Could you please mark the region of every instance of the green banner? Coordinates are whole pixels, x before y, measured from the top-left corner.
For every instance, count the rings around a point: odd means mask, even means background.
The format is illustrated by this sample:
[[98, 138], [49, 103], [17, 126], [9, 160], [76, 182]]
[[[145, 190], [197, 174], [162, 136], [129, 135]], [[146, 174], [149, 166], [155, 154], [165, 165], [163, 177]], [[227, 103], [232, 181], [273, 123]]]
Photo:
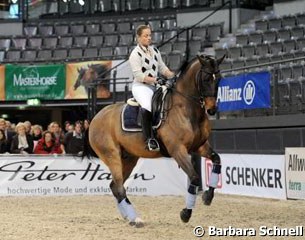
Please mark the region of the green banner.
[[64, 99], [65, 91], [65, 65], [58, 64], [56, 65], [42, 65], [30, 66], [10, 65], [6, 65], [5, 74], [5, 80], [6, 100], [25, 100], [29, 99], [36, 98], [43, 100]]

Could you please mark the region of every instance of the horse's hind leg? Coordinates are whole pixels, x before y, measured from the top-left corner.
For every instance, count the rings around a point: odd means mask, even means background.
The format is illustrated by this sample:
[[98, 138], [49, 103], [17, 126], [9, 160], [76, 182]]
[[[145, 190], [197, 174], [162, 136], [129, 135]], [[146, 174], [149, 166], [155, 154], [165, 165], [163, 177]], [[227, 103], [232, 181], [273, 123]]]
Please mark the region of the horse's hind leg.
[[221, 172], [221, 160], [219, 155], [212, 148], [208, 142], [207, 142], [198, 150], [200, 151], [200, 155], [208, 158], [212, 160], [213, 165], [211, 174], [209, 178], [209, 189], [205, 191], [202, 197], [203, 201], [205, 205], [210, 205], [214, 197], [214, 191], [217, 186], [219, 180], [219, 176]]
[[[143, 222], [138, 216], [133, 206], [127, 197], [125, 188], [123, 186], [123, 195], [120, 186], [118, 185], [118, 181], [113, 180], [110, 184], [110, 186], [111, 190], [117, 201], [117, 207], [121, 215], [124, 219], [128, 219], [130, 223], [130, 225], [133, 225], [137, 227], [141, 227], [144, 225]], [[127, 180], [136, 164], [138, 160], [138, 157], [136, 157], [128, 156], [123, 158], [121, 164], [122, 162], [123, 185], [126, 180]], [[113, 179], [115, 179], [114, 176]]]

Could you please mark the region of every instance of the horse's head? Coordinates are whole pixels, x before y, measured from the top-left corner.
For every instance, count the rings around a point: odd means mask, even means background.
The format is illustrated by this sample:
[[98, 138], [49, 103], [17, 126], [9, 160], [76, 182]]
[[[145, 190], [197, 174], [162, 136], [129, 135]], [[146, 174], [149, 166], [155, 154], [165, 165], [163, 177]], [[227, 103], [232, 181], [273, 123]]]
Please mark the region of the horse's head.
[[210, 56], [197, 56], [198, 59], [201, 65], [200, 69], [196, 76], [196, 85], [206, 110], [209, 115], [214, 115], [217, 111], [217, 98], [218, 88], [219, 82], [221, 78], [219, 67], [225, 56], [219, 59], [216, 59]]

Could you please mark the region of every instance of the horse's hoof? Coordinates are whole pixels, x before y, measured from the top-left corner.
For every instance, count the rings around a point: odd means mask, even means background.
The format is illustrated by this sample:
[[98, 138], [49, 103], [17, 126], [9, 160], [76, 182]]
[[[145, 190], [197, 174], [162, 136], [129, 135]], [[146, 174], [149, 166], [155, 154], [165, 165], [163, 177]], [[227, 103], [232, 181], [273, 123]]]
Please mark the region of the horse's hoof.
[[181, 220], [185, 223], [187, 223], [191, 217], [192, 213], [192, 209], [187, 209], [185, 208], [181, 210], [180, 215]]
[[203, 193], [202, 198], [202, 199], [204, 203], [204, 205], [208, 205], [207, 206], [211, 205], [212, 201], [214, 197], [214, 192], [207, 190]]
[[134, 221], [130, 221], [129, 224], [131, 226], [133, 226], [137, 228], [140, 228], [144, 227], [144, 223], [142, 219], [138, 218], [137, 217]]

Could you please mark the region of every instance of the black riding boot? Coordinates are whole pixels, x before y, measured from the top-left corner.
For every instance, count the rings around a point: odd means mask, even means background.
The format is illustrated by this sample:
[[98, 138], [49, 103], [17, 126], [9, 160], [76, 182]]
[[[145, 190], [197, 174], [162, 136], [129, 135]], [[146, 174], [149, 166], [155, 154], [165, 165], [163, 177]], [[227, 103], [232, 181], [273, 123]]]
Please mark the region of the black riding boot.
[[153, 136], [152, 127], [152, 113], [147, 110], [143, 108], [141, 109], [142, 121], [142, 127], [144, 136], [146, 140], [147, 146], [150, 152], [151, 151], [158, 151], [160, 150], [158, 142]]

